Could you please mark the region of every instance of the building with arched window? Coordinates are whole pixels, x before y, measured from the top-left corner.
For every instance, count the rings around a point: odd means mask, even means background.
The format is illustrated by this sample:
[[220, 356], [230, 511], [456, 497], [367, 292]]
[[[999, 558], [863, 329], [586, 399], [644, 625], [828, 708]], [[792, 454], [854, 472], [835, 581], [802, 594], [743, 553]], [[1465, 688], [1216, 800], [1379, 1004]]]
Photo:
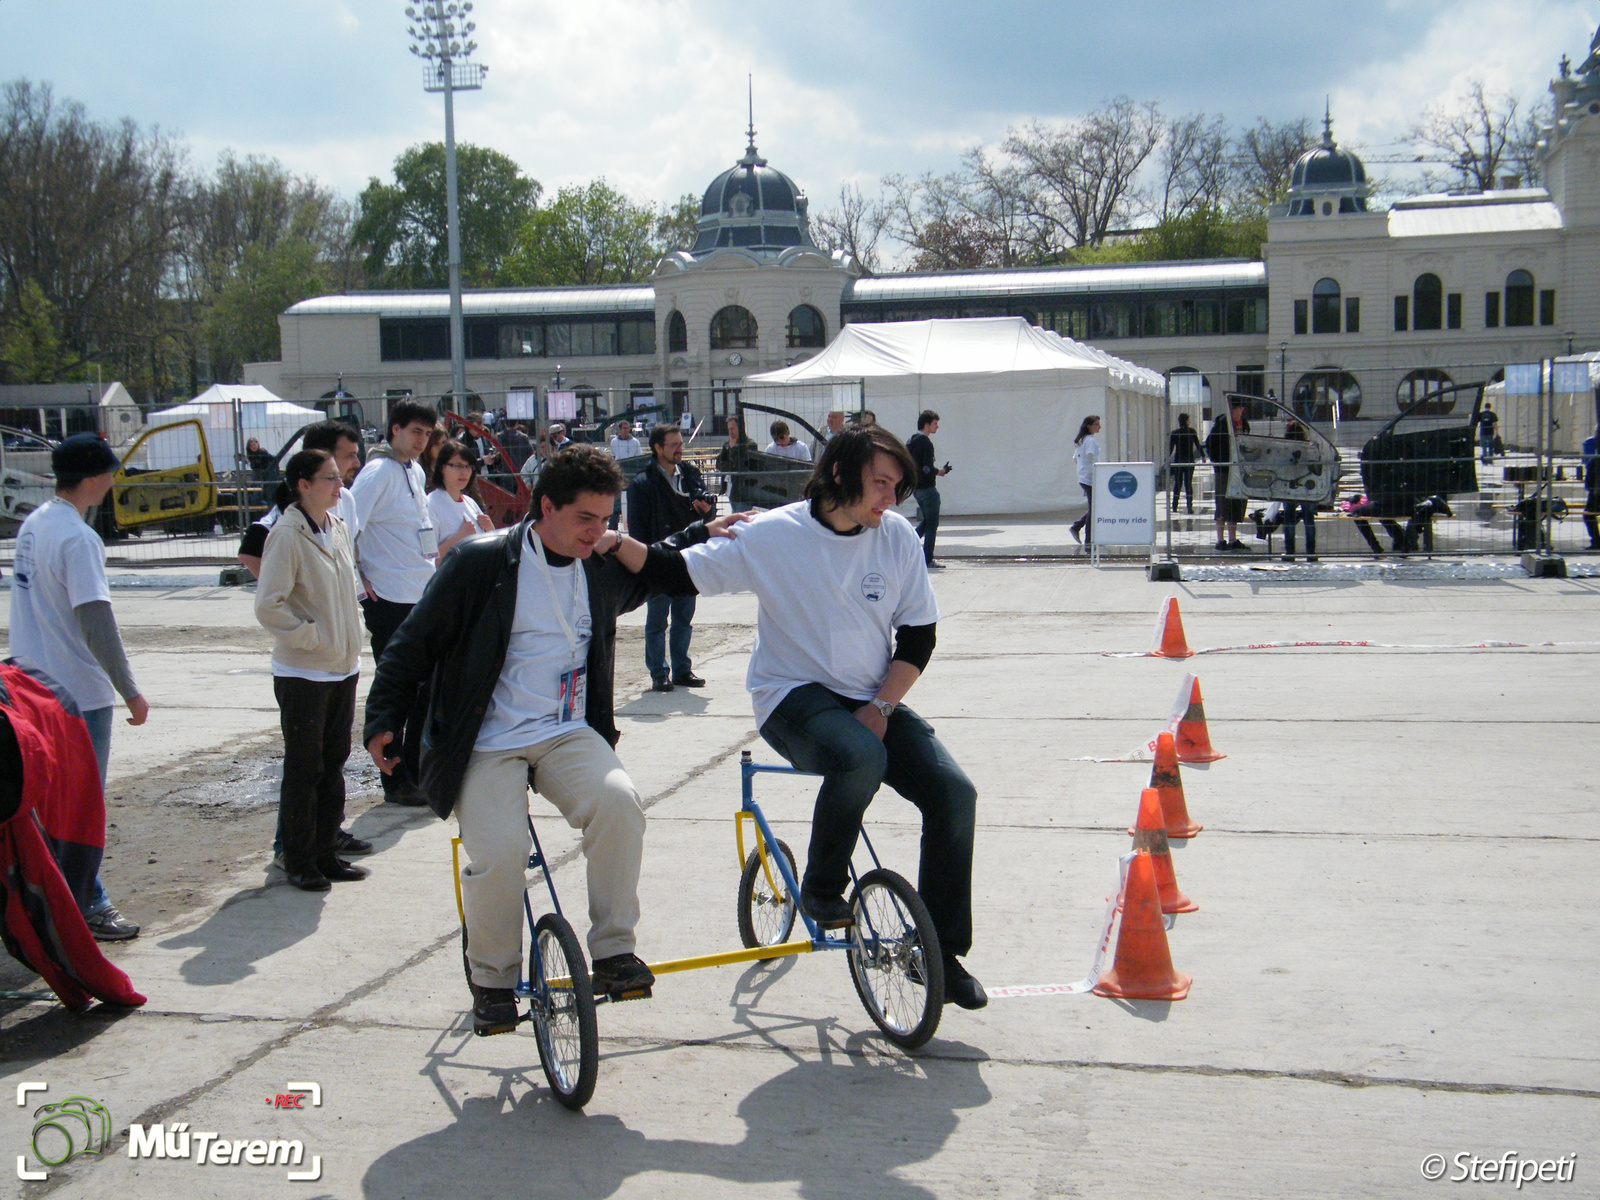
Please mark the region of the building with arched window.
[[[1219, 260], [867, 275], [850, 256], [815, 244], [804, 190], [757, 151], [753, 128], [743, 155], [704, 189], [693, 247], [663, 257], [648, 283], [623, 286], [472, 291], [463, 300], [469, 386], [489, 400], [510, 389], [549, 390], [556, 376], [627, 397], [650, 394], [719, 425], [745, 375], [795, 363], [818, 352], [846, 323], [1012, 315], [1163, 373], [1198, 372], [1212, 389], [1302, 398], [1309, 412], [1382, 420], [1450, 378], [1462, 384], [1490, 378], [1504, 365], [1600, 345], [1600, 49], [1551, 84], [1555, 118], [1540, 148], [1541, 188], [1508, 179], [1491, 192], [1412, 197], [1378, 211], [1361, 158], [1338, 144], [1328, 115], [1320, 142], [1294, 164], [1287, 196], [1269, 215], [1264, 261]], [[282, 361], [247, 365], [245, 378], [294, 400], [316, 400], [341, 377], [356, 395], [441, 394], [449, 387], [448, 299], [443, 291], [323, 296], [296, 304], [281, 316]]]

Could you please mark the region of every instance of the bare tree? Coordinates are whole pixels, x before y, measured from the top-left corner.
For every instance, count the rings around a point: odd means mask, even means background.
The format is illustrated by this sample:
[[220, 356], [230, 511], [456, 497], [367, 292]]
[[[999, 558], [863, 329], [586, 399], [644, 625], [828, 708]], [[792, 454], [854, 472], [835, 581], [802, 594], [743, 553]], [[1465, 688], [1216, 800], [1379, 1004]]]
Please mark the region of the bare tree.
[[1540, 186], [1543, 181], [1542, 166], [1539, 159], [1539, 144], [1553, 121], [1553, 109], [1549, 100], [1536, 104], [1516, 126], [1508, 142], [1506, 157], [1507, 164], [1516, 169], [1523, 187]]
[[1262, 116], [1255, 126], [1244, 131], [1239, 140], [1239, 204], [1260, 211], [1282, 201], [1287, 192], [1295, 162], [1317, 143], [1310, 122], [1304, 117], [1275, 124]]
[[883, 204], [867, 199], [856, 184], [845, 184], [840, 187], [838, 208], [819, 210], [812, 219], [814, 237], [820, 247], [829, 251], [838, 250], [851, 255], [868, 275], [877, 273], [881, 265], [878, 246], [888, 220], [888, 211]]
[[1035, 120], [1020, 128], [1011, 129], [1002, 147], [1027, 181], [1022, 203], [1040, 238], [1069, 247], [1098, 246], [1112, 229], [1125, 224], [1144, 207], [1136, 189], [1136, 177], [1161, 140], [1164, 122], [1154, 102], [1137, 103], [1123, 95], [1084, 117], [1055, 126]]
[[1449, 103], [1428, 107], [1421, 121], [1407, 134], [1407, 142], [1421, 151], [1434, 152], [1450, 164], [1458, 184], [1481, 191], [1492, 191], [1518, 130], [1519, 100], [1508, 94], [1490, 94], [1481, 80], [1469, 80], [1465, 95]]
[[1162, 189], [1159, 216], [1164, 220], [1180, 218], [1200, 209], [1220, 209], [1226, 206], [1235, 189], [1236, 171], [1229, 134], [1223, 116], [1208, 118], [1203, 114], [1193, 114], [1171, 119], [1166, 126], [1160, 158]]

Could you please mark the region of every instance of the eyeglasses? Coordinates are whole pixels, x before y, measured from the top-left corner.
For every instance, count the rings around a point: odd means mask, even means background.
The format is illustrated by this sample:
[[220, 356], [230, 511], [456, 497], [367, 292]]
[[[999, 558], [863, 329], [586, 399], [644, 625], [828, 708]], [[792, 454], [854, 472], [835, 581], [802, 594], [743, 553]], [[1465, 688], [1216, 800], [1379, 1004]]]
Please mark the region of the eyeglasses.
[[312, 482], [335, 483], [342, 486], [343, 480], [339, 474], [332, 475], [320, 475], [312, 477]]

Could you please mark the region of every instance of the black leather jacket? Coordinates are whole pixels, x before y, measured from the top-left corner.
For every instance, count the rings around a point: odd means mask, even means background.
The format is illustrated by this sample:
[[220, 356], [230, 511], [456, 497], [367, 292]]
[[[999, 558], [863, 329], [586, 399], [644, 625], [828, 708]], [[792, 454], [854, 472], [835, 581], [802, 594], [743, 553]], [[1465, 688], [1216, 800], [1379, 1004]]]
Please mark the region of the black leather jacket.
[[[367, 700], [363, 744], [384, 731], [393, 733], [403, 722], [417, 687], [426, 681], [431, 688], [421, 750], [421, 788], [435, 814], [446, 818], [455, 806], [470, 757], [505, 660], [515, 611], [520, 558], [527, 544], [527, 519], [514, 527], [465, 541], [443, 560], [419, 601], [391, 638], [378, 665]], [[614, 720], [614, 648], [617, 616], [640, 606], [652, 593], [685, 594], [693, 590], [681, 560], [664, 548], [652, 547], [644, 569], [635, 576], [614, 557], [592, 555], [583, 561], [589, 596], [591, 635], [587, 660], [586, 722], [615, 747], [620, 735]], [[665, 543], [677, 550], [707, 540], [704, 522], [696, 522]]]

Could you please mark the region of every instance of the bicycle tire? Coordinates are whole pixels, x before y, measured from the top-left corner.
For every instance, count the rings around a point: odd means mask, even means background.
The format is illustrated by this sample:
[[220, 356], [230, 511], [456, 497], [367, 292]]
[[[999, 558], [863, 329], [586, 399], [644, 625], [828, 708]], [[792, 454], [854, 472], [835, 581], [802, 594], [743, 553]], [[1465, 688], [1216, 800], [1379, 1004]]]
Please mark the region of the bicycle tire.
[[943, 955], [926, 905], [910, 883], [894, 871], [878, 868], [861, 876], [851, 900], [856, 919], [847, 953], [852, 982], [871, 1019], [890, 1040], [904, 1049], [914, 1049], [926, 1043], [938, 1028], [944, 1001]]
[[568, 921], [554, 912], [541, 915], [534, 929], [534, 944], [529, 951], [530, 1018], [534, 1028], [541, 1066], [557, 1101], [573, 1111], [581, 1110], [593, 1095], [598, 1076], [598, 1034], [595, 1002], [587, 964], [580, 944]]
[[[797, 910], [794, 896], [778, 897], [769, 885], [768, 874], [763, 868], [759, 847], [750, 852], [741, 874], [737, 903], [737, 921], [742, 944], [747, 948], [776, 945], [788, 940], [795, 924]], [[791, 875], [798, 878], [795, 855], [787, 843], [779, 839], [775, 846], [787, 859]], [[781, 874], [773, 869], [772, 879], [781, 889], [784, 885]]]

